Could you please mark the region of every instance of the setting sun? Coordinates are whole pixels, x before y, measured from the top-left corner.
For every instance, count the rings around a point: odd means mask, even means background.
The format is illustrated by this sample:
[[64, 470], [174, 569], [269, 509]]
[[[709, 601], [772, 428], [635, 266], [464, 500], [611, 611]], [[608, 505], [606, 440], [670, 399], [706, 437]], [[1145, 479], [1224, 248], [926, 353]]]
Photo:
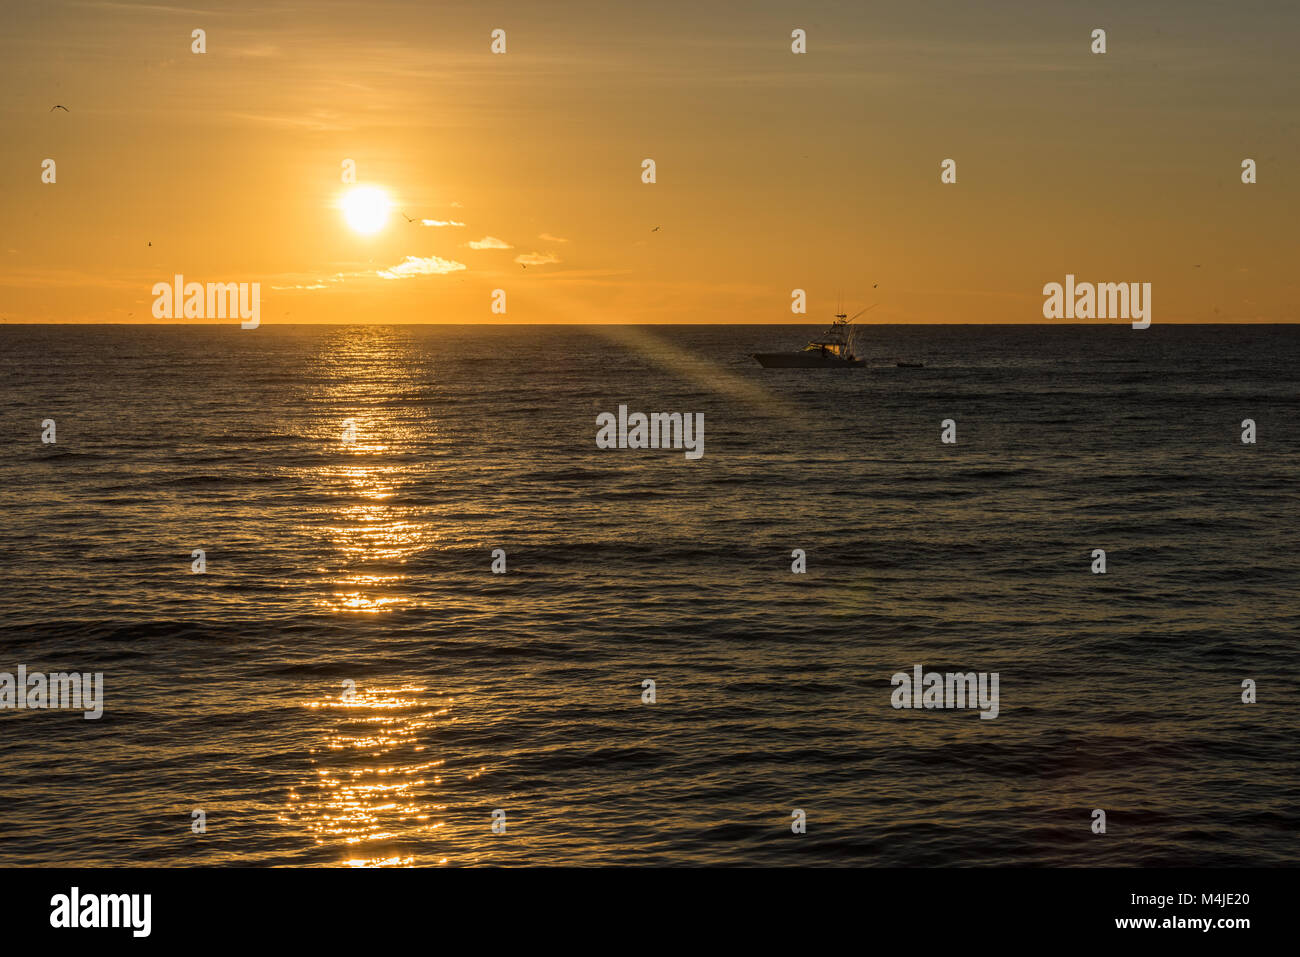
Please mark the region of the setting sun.
[[387, 195], [382, 189], [372, 186], [359, 186], [350, 190], [342, 199], [341, 206], [348, 225], [356, 232], [367, 235], [372, 234], [383, 228], [387, 220], [391, 204]]

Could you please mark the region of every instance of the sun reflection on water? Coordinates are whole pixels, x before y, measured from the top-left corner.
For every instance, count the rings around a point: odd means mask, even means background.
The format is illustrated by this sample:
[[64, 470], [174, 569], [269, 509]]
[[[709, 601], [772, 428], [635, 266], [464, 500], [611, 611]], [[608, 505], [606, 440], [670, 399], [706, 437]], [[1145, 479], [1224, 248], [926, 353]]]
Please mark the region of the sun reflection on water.
[[396, 487], [403, 474], [398, 466], [346, 466], [318, 468], [312, 480], [338, 490], [333, 494], [347, 501], [332, 511], [324, 528], [335, 549], [338, 564], [320, 570], [329, 577], [333, 590], [317, 602], [328, 611], [379, 613], [417, 604], [401, 592], [408, 575], [393, 569], [431, 546], [434, 536], [432, 523], [415, 519], [416, 510], [399, 504]]
[[[440, 419], [423, 408], [413, 411], [395, 398], [416, 396], [430, 384], [425, 354], [409, 331], [375, 326], [357, 326], [335, 329], [321, 341], [302, 399], [308, 459], [300, 477], [318, 504], [297, 530], [313, 555], [329, 555], [316, 568], [322, 588], [310, 599], [322, 612], [373, 615], [429, 604], [412, 596], [406, 566], [412, 557], [436, 547], [444, 531], [424, 518], [428, 509], [412, 501], [409, 492], [425, 483], [438, 468], [428, 451], [440, 432]], [[333, 547], [332, 553], [319, 547], [322, 534]]]
[[[301, 477], [317, 505], [299, 528], [315, 555], [326, 554], [316, 567], [317, 587], [310, 599], [319, 609], [336, 614], [380, 614], [428, 603], [411, 595], [407, 562], [436, 545], [443, 532], [408, 495], [436, 466], [422, 453], [439, 426], [426, 415], [408, 417], [392, 409], [390, 396], [407, 393], [425, 382], [406, 334], [368, 328], [341, 330], [325, 343], [315, 372], [321, 385], [310, 389], [303, 406], [309, 410], [310, 457]], [[426, 750], [435, 728], [446, 720], [451, 701], [433, 694], [423, 686], [390, 679], [337, 697], [322, 697], [303, 704], [321, 720], [321, 742], [310, 752], [314, 775], [290, 792], [282, 820], [308, 832], [318, 846], [337, 850], [336, 862], [359, 867], [446, 863], [446, 858], [430, 851], [443, 827], [442, 762]], [[318, 548], [322, 535], [333, 547], [332, 552]]]
[[424, 847], [446, 823], [440, 818], [446, 807], [430, 798], [441, 784], [442, 761], [427, 755], [425, 740], [449, 713], [451, 700], [431, 697], [423, 686], [404, 684], [389, 687], [359, 688], [336, 697], [313, 700], [303, 706], [319, 712], [327, 722], [323, 744], [310, 752], [316, 778], [291, 791], [281, 822], [307, 829], [319, 846], [337, 846], [347, 855], [342, 862], [348, 866], [410, 866], [417, 861], [412, 845]]

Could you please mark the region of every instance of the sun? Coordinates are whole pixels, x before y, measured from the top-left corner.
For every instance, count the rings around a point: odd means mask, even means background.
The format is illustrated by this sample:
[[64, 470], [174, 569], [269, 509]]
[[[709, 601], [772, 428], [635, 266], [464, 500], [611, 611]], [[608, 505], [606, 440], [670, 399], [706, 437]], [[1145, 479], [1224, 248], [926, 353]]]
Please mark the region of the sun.
[[387, 194], [380, 188], [373, 186], [357, 186], [348, 191], [344, 196], [340, 204], [348, 225], [356, 232], [367, 235], [372, 234], [383, 228], [388, 218], [391, 204]]

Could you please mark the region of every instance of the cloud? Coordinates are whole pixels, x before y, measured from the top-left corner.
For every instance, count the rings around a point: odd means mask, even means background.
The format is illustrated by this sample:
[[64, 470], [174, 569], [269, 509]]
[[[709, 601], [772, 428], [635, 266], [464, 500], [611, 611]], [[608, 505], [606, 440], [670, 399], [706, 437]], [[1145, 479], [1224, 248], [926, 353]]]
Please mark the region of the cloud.
[[482, 239], [477, 241], [471, 241], [466, 244], [469, 248], [477, 250], [488, 249], [509, 249], [514, 247], [502, 240], [492, 236], [486, 236]]
[[444, 220], [423, 219], [419, 222], [424, 226], [431, 227], [464, 227], [465, 223], [452, 220]]
[[539, 265], [561, 263], [560, 259], [552, 254], [542, 254], [534, 252], [527, 254], [523, 254], [515, 257], [514, 262], [524, 265]]
[[544, 232], [545, 233], [539, 234], [539, 238], [545, 241], [561, 243], [566, 243], [570, 240], [563, 238]]
[[465, 265], [458, 262], [442, 259], [436, 256], [422, 258], [408, 255], [402, 263], [385, 270], [377, 271], [376, 276], [387, 279], [397, 279], [421, 275], [440, 275], [466, 269]]

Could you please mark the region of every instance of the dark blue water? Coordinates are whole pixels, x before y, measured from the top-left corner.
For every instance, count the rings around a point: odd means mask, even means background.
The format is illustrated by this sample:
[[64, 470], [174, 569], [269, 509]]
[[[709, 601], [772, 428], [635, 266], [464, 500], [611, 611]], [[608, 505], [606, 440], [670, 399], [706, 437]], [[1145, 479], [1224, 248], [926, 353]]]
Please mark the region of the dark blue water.
[[[1300, 787], [1296, 758], [1300, 329], [1274, 326], [864, 327], [864, 371], [762, 370], [745, 354], [800, 346], [808, 330], [794, 327], [0, 327], [0, 670], [104, 672], [105, 715], [95, 722], [69, 711], [0, 711], [0, 864], [491, 864], [1218, 865], [1295, 863]], [[913, 667], [1000, 674], [1000, 715], [983, 721], [976, 710], [894, 710], [890, 676]], [[705, 452], [596, 449], [596, 414], [629, 409], [705, 413]], [[957, 445], [940, 443], [941, 420], [956, 420]], [[1107, 550], [1107, 574], [1091, 574], [1093, 548]], [[190, 574], [193, 549], [206, 550], [207, 574]], [[1092, 809], [1107, 811], [1107, 834], [1091, 833]], [[1244, 418], [1257, 422], [1258, 444], [1240, 442]], [[807, 834], [790, 833], [793, 809], [807, 812]], [[494, 548], [506, 550], [507, 574], [491, 574]], [[791, 574], [794, 548], [806, 550], [807, 574]], [[1258, 703], [1241, 703], [1246, 678], [1258, 682]], [[41, 443], [42, 420], [53, 418], [58, 443]], [[645, 678], [657, 682], [657, 703], [640, 701]], [[492, 810], [506, 811], [506, 834], [492, 833]], [[205, 812], [207, 833], [191, 832], [193, 811]]]

